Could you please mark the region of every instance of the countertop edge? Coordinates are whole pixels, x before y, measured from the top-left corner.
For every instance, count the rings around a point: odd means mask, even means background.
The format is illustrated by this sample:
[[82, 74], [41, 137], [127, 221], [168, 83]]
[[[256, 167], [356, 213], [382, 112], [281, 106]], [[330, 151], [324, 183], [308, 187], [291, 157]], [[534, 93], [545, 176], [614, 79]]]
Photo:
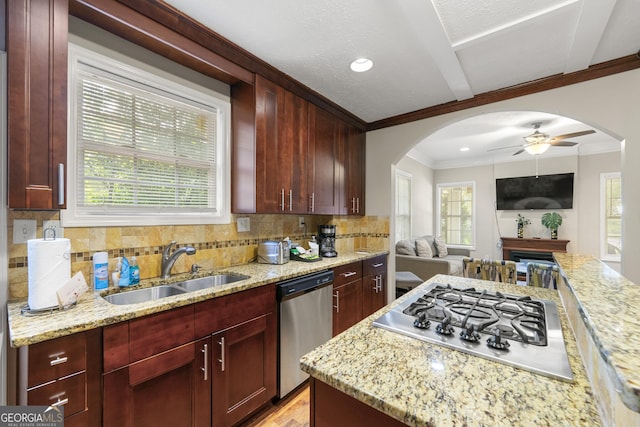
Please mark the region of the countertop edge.
[[[573, 259], [579, 259], [582, 269], [586, 263], [596, 266], [603, 273], [598, 276], [602, 280], [619, 287], [634, 287], [638, 286], [621, 275], [598, 259], [589, 256], [563, 253], [553, 253], [568, 289], [576, 300], [580, 316], [603, 361], [607, 366], [607, 372], [615, 387], [615, 391], [619, 394], [621, 399], [630, 410], [640, 413], [640, 383], [634, 383], [623, 371], [615, 359], [618, 351], [609, 347], [589, 308], [576, 287], [581, 285], [581, 281], [575, 278], [572, 270], [575, 269]], [[626, 367], [626, 371], [637, 372], [633, 368]]]

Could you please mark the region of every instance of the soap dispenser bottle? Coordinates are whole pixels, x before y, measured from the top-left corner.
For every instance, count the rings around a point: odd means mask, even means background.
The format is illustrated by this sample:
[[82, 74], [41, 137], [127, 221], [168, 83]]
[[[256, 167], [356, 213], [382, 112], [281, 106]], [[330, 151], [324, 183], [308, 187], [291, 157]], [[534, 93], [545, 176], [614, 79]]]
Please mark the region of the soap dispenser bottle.
[[130, 270], [130, 285], [135, 285], [139, 284], [140, 278], [140, 272], [136, 257], [134, 255], [131, 259]]

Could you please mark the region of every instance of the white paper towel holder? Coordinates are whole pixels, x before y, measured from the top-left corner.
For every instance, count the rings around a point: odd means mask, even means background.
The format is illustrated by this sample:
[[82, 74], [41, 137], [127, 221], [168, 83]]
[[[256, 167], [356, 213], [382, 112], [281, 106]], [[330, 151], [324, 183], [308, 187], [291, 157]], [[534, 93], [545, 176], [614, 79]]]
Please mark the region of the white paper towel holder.
[[[56, 311], [65, 310], [70, 308], [77, 304], [75, 302], [71, 304], [66, 306], [55, 306], [39, 309], [31, 309], [28, 304], [23, 305], [20, 310], [21, 315], [29, 316], [49, 314]], [[55, 240], [56, 238], [55, 228], [46, 228], [43, 232], [43, 240], [49, 240], [47, 236], [49, 231], [51, 235], [50, 240]]]

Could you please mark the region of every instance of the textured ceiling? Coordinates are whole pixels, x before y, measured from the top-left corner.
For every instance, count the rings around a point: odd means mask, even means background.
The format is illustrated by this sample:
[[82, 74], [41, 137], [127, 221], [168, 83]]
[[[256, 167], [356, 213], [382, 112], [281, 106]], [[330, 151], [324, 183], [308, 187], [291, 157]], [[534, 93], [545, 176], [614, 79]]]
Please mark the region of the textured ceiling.
[[[640, 0], [431, 0], [319, 0], [311, 1], [289, 0], [164, 0], [169, 4], [367, 122], [372, 122], [452, 101], [467, 99], [482, 93], [557, 74], [578, 71], [594, 64], [637, 53], [640, 46]], [[374, 69], [364, 73], [355, 73], [349, 70], [350, 61], [363, 56], [374, 60]]]

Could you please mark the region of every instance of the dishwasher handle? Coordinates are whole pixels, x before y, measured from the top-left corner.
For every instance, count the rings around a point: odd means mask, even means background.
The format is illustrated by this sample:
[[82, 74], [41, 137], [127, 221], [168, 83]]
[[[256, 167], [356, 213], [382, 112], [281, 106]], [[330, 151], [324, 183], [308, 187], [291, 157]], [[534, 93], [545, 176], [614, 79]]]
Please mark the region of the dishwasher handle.
[[333, 284], [333, 271], [322, 271], [324, 272], [317, 273], [283, 282], [277, 283], [277, 298], [279, 302], [281, 302], [304, 294]]

